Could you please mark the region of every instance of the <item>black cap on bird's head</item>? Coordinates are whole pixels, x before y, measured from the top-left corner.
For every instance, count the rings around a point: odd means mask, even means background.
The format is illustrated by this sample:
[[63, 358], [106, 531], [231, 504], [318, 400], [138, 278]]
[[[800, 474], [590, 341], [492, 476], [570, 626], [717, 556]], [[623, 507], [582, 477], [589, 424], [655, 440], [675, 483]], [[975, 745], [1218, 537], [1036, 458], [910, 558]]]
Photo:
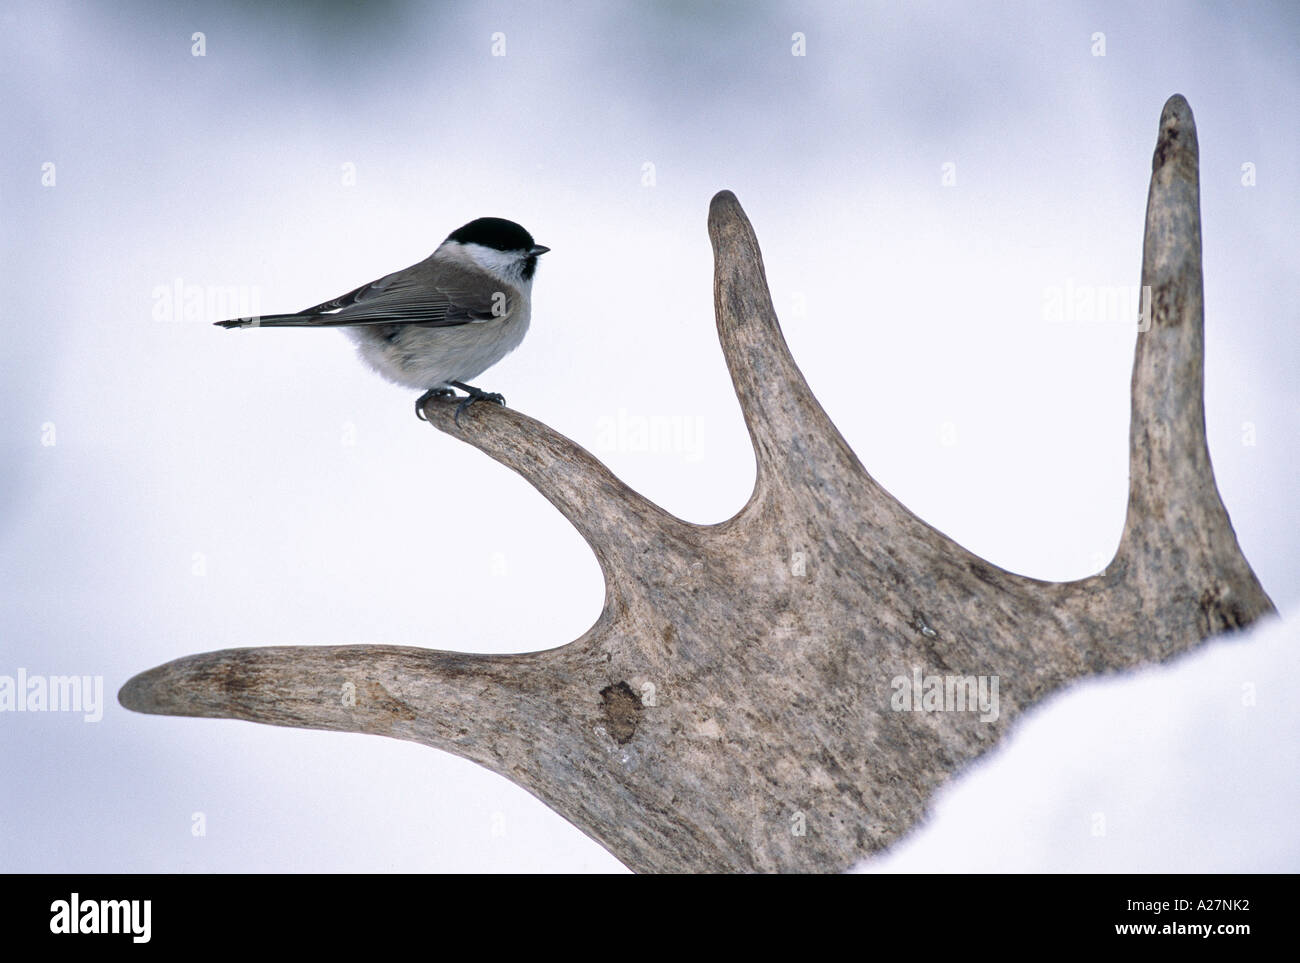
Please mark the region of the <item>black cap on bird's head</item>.
[[520, 251], [532, 253], [543, 253], [546, 249], [539, 250], [532, 237], [522, 226], [510, 220], [493, 217], [483, 217], [470, 222], [450, 234], [446, 240], [465, 244], [472, 243], [504, 252], [513, 251]]
[[520, 225], [507, 219], [492, 217], [483, 217], [470, 222], [450, 234], [444, 243], [455, 241], [461, 244], [473, 244], [508, 254], [518, 253], [524, 258], [519, 272], [525, 280], [531, 279], [535, 270], [538, 256], [551, 250], [545, 246], [537, 245], [530, 234]]

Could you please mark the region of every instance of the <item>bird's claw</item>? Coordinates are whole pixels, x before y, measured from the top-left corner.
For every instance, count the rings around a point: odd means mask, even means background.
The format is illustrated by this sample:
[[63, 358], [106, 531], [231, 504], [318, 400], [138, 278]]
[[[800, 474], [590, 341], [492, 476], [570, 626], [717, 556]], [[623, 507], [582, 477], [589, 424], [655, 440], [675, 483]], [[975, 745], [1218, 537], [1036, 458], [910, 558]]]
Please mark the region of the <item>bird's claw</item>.
[[460, 382], [453, 381], [449, 384], [466, 392], [467, 396], [457, 407], [454, 414], [454, 422], [459, 427], [461, 413], [476, 401], [486, 401], [505, 406], [505, 399], [502, 394], [493, 392], [485, 392], [473, 386]]
[[418, 398], [415, 403], [415, 409], [417, 416], [420, 420], [426, 420], [424, 413], [424, 408], [428, 401], [434, 398], [454, 396], [454, 391], [448, 388], [443, 388], [432, 388], [428, 390]]
[[[459, 382], [450, 382], [454, 387], [466, 392], [467, 396], [457, 406], [454, 413], [454, 421], [459, 428], [461, 413], [476, 401], [486, 401], [505, 406], [505, 398], [501, 393], [486, 392], [473, 386]], [[417, 417], [425, 421], [424, 408], [430, 399], [454, 397], [455, 393], [450, 387], [430, 388], [417, 399], [415, 405]]]

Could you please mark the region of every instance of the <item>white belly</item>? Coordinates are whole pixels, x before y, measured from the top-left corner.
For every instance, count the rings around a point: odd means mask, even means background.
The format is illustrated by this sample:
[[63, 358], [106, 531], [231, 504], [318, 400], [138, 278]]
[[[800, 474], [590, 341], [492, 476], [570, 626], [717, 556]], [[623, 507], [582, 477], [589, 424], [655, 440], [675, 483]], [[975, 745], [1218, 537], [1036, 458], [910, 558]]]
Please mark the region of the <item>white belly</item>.
[[395, 326], [357, 326], [346, 329], [358, 346], [359, 353], [375, 370], [393, 382], [412, 388], [425, 389], [448, 385], [452, 381], [467, 382], [489, 368], [521, 343], [528, 328], [529, 318], [526, 306], [523, 311], [498, 319], [447, 327]]

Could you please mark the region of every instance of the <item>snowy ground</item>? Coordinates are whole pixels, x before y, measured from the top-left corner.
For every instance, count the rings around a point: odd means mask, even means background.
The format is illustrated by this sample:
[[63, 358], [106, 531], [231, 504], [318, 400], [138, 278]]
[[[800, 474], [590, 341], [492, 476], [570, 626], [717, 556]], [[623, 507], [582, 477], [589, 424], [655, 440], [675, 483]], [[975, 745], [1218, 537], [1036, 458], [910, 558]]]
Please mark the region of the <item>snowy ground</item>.
[[1065, 691], [1023, 719], [1003, 746], [938, 796], [929, 821], [883, 857], [859, 865], [857, 872], [1294, 872], [1300, 870], [1300, 830], [1296, 809], [1300, 794], [1300, 702], [1290, 687], [1300, 680], [1300, 618], [1270, 621], [1245, 634], [1223, 637], [1177, 661], [1120, 677], [1088, 681]]

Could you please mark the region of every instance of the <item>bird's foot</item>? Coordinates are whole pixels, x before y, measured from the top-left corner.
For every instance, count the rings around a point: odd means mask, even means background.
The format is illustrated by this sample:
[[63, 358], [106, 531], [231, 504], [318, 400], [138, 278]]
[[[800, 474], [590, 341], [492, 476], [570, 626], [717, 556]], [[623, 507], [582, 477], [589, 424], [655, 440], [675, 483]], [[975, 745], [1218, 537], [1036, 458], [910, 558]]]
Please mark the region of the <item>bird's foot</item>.
[[461, 413], [476, 401], [488, 401], [505, 407], [505, 397], [499, 393], [485, 392], [471, 385], [452, 380], [449, 384], [467, 393], [468, 397], [463, 400], [457, 407], [454, 416], [455, 423], [459, 426], [459, 420]]
[[417, 416], [420, 420], [427, 420], [423, 412], [425, 406], [428, 401], [434, 398], [450, 397], [456, 394], [450, 388], [442, 387], [429, 389], [416, 400], [415, 405], [415, 409]]

